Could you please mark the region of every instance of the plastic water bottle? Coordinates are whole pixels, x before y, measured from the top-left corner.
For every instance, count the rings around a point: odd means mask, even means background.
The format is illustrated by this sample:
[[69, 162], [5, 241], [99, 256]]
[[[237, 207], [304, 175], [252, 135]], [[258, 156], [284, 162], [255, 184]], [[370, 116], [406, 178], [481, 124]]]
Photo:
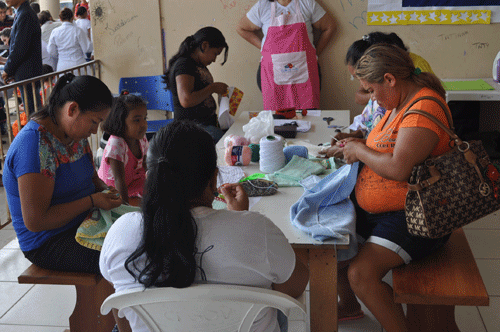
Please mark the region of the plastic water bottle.
[[493, 80], [499, 83], [500, 83], [500, 51], [499, 51], [495, 58], [494, 62], [493, 63], [493, 67], [492, 72]]

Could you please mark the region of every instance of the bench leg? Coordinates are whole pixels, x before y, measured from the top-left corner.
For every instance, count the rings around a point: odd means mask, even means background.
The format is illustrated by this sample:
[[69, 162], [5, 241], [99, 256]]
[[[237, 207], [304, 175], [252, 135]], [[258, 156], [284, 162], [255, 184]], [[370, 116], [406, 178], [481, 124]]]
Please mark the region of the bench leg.
[[415, 332], [419, 331], [438, 332], [460, 332], [455, 321], [455, 307], [447, 305], [427, 305], [407, 304], [407, 316], [410, 326], [410, 331]]
[[115, 322], [113, 315], [110, 313], [104, 316], [100, 314], [100, 306], [106, 298], [114, 292], [114, 288], [103, 278], [97, 285], [93, 286], [76, 285], [76, 304], [73, 312], [69, 319], [70, 329], [71, 332], [87, 332], [91, 331], [100, 332], [109, 332], [113, 329]]

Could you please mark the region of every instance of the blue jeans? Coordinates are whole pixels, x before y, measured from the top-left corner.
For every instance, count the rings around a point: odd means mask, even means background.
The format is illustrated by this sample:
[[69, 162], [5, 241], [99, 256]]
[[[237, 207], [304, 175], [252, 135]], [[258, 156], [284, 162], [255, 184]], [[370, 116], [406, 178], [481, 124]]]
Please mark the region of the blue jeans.
[[201, 127], [205, 130], [211, 135], [213, 139], [215, 144], [222, 138], [226, 131], [223, 130], [216, 126], [210, 125], [201, 125], [200, 123], [200, 127]]
[[280, 329], [280, 332], [288, 332], [288, 319], [286, 315], [280, 310], [277, 310], [277, 318]]

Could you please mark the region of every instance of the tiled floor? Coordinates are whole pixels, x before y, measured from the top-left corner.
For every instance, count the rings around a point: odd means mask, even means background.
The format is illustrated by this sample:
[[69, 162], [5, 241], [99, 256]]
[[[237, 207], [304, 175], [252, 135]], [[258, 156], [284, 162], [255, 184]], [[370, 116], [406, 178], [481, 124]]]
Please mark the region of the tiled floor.
[[[21, 285], [17, 283], [17, 277], [29, 264], [19, 249], [12, 226], [8, 225], [0, 231], [0, 278], [0, 332], [63, 332], [68, 326], [68, 319], [73, 309], [76, 299], [73, 286]], [[456, 307], [456, 313], [457, 322], [462, 332], [496, 332], [500, 330], [500, 211], [466, 227], [466, 234], [490, 296], [490, 307]], [[363, 309], [367, 315], [363, 319], [339, 324], [339, 332], [365, 332], [369, 331], [384, 332], [380, 325], [365, 307]], [[289, 332], [305, 332], [309, 330], [306, 318], [299, 314], [294, 314], [290, 317]], [[0, 220], [6, 220], [4, 187], [0, 191]], [[309, 295], [306, 291], [304, 301], [308, 302]]]

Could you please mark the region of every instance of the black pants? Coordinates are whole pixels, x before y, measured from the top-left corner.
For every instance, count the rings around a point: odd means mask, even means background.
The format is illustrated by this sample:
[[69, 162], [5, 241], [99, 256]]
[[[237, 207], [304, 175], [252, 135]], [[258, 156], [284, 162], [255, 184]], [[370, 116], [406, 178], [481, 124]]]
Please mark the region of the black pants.
[[87, 248], [76, 242], [75, 237], [79, 225], [54, 236], [49, 239], [38, 248], [30, 251], [24, 252], [25, 257], [34, 264], [42, 268], [51, 270], [71, 272], [80, 272], [100, 274], [99, 265], [99, 261], [100, 251]]

